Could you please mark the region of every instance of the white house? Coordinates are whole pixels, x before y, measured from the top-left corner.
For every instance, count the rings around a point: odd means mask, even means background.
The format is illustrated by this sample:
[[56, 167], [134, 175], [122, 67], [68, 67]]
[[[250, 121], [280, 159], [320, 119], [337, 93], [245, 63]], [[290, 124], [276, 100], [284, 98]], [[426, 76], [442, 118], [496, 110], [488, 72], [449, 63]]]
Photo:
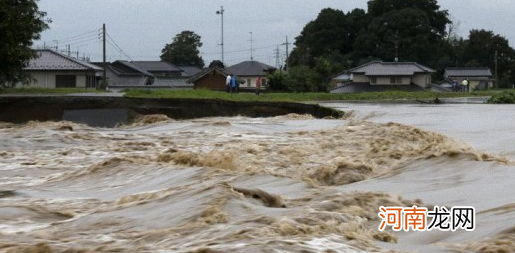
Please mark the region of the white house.
[[[411, 62], [390, 62], [372, 61], [372, 62], [344, 71], [334, 76], [332, 81], [339, 83], [330, 91], [333, 93], [347, 93], [371, 91], [396, 90], [423, 90], [431, 88], [431, 75], [435, 70], [417, 63]], [[345, 84], [339, 81], [346, 79]], [[337, 80], [334, 78], [341, 78]]]
[[268, 74], [273, 72], [277, 69], [261, 62], [255, 61], [245, 61], [240, 63], [239, 63], [229, 67], [227, 69], [229, 72], [238, 77], [238, 79], [245, 81], [245, 83], [239, 87], [242, 89], [248, 88], [254, 89], [256, 86], [256, 81], [259, 76], [262, 80], [262, 88], [265, 88], [267, 85], [267, 78]]
[[30, 74], [31, 79], [30, 83], [26, 84], [30, 87], [47, 88], [95, 88], [100, 78], [102, 70], [100, 67], [94, 65], [49, 49], [36, 49], [37, 57], [30, 60], [26, 67], [22, 70]]

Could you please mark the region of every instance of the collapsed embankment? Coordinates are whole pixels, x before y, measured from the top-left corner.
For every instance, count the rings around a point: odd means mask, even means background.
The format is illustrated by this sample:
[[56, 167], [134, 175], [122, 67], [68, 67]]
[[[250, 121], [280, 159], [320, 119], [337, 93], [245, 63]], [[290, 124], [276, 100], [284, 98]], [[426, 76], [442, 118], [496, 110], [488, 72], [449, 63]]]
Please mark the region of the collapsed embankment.
[[83, 123], [89, 123], [87, 118], [92, 121], [102, 118], [99, 122], [93, 122], [93, 125], [110, 126], [116, 123], [130, 123], [136, 115], [163, 114], [174, 119], [185, 119], [218, 116], [230, 116], [267, 117], [283, 115], [291, 113], [312, 115], [318, 118], [342, 116], [340, 111], [310, 104], [283, 102], [265, 102], [247, 101], [241, 102], [212, 99], [161, 99], [110, 97], [82, 97], [60, 96], [30, 96], [16, 97], [0, 97], [0, 121], [16, 123], [23, 123], [29, 121], [54, 121], [79, 119]]

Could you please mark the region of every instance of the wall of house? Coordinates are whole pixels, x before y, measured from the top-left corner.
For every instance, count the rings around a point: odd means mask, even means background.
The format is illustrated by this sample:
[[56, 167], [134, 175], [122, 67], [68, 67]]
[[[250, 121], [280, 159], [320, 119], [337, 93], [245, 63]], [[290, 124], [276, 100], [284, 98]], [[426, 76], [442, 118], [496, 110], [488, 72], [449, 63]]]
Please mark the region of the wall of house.
[[392, 83], [391, 77], [389, 76], [384, 76], [382, 77], [375, 77], [376, 78], [376, 82], [374, 84], [371, 79], [374, 77], [371, 77], [370, 77], [369, 81], [371, 85], [409, 85], [411, 80], [409, 77], [393, 77], [395, 78], [395, 82]]
[[[255, 88], [256, 86], [256, 81], [258, 77], [259, 76], [238, 76], [239, 81], [240, 80], [244, 80], [245, 82], [244, 84], [240, 85], [240, 88]], [[262, 82], [261, 89], [267, 88], [266, 87], [267, 83], [267, 79], [266, 76], [264, 77], [260, 77], [262, 78]]]
[[369, 82], [369, 78], [368, 77], [364, 75], [352, 74], [351, 76], [351, 80], [356, 83], [367, 83]]
[[481, 82], [487, 82], [488, 88], [492, 88], [493, 86], [493, 82], [489, 80], [470, 80], [469, 78], [469, 91], [473, 91], [477, 89]]
[[108, 71], [106, 74], [108, 79], [108, 84], [111, 86], [142, 86], [146, 85], [148, 78], [148, 77], [142, 75], [128, 76], [119, 76], [112, 72]]
[[31, 71], [30, 73], [32, 80], [28, 87], [41, 88], [56, 88], [56, 75], [72, 75], [76, 76], [76, 88], [86, 88], [86, 80], [87, 80], [86, 76], [88, 75], [92, 76], [93, 74], [92, 72], [68, 71]]
[[[372, 85], [410, 85], [412, 82], [417, 85], [424, 88], [429, 87], [431, 82], [431, 76], [427, 74], [416, 74], [412, 77], [406, 77], [408, 76], [400, 77], [395, 77], [396, 81], [392, 84], [392, 77], [388, 76], [376, 77], [370, 77], [363, 75], [359, 75], [353, 74], [352, 77], [353, 82], [358, 83], [369, 83]], [[371, 78], [375, 78], [375, 82], [372, 82]]]
[[225, 83], [226, 77], [217, 73], [215, 74], [209, 73], [201, 78], [195, 82], [194, 83], [194, 89], [202, 89], [221, 90], [226, 90], [226, 86]]
[[415, 74], [413, 78], [412, 77], [412, 82], [417, 85], [423, 88], [426, 88], [430, 86], [431, 82], [431, 75], [427, 74]]

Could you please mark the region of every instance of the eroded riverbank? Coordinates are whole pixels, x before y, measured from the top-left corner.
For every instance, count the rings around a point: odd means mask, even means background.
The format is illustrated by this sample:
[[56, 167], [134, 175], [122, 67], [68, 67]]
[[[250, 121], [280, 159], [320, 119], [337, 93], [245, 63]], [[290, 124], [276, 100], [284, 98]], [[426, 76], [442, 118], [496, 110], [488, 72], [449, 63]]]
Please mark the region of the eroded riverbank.
[[293, 113], [300, 114], [309, 114], [316, 118], [333, 117], [339, 117], [344, 113], [333, 109], [311, 104], [280, 102], [257, 102], [253, 101], [243, 102], [209, 99], [155, 99], [112, 97], [96, 97], [86, 96], [82, 97], [70, 96], [26, 96], [20, 97], [14, 96], [10, 97], [2, 96], [0, 100], [0, 122], [23, 123], [30, 121], [56, 121], [67, 120], [79, 123], [84, 123], [94, 126], [105, 126], [110, 127], [121, 124], [130, 124], [139, 115], [161, 114], [173, 119], [186, 119], [221, 116], [226, 117], [236, 116], [259, 117], [271, 117]]

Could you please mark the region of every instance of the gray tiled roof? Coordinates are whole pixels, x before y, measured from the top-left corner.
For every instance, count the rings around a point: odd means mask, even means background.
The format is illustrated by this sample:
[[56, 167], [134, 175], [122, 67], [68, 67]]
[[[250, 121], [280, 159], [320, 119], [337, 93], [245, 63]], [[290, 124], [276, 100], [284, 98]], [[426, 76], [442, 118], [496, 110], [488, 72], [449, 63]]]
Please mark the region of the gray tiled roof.
[[190, 77], [195, 75], [203, 71], [203, 69], [195, 66], [182, 66], [179, 68], [181, 68], [183, 72], [182, 71], [182, 76], [185, 77]]
[[189, 79], [188, 79], [187, 83], [192, 83], [200, 79], [206, 75], [212, 73], [210, 74], [214, 74], [217, 73], [221, 75], [226, 76], [230, 74], [226, 69], [220, 68], [214, 67], [216, 68], [208, 68], [198, 73]]
[[99, 71], [103, 70], [99, 67], [89, 63], [81, 61], [49, 49], [40, 49], [36, 50], [38, 57], [30, 60], [28, 64], [23, 70], [72, 70], [76, 71], [91, 70]]
[[150, 72], [179, 72], [182, 70], [181, 69], [174, 65], [170, 63], [163, 61], [132, 61], [132, 63], [136, 65], [140, 68]]
[[363, 74], [367, 76], [412, 76], [416, 73], [431, 73], [435, 72], [435, 70], [417, 63], [411, 62], [388, 62], [372, 61], [372, 62], [362, 65], [352, 69], [348, 70], [349, 73], [359, 73]]
[[450, 67], [445, 69], [445, 77], [492, 77], [492, 73], [488, 67]]
[[226, 69], [235, 75], [240, 76], [266, 76], [268, 73], [265, 71], [271, 69], [275, 69], [275, 68], [269, 65], [256, 61], [245, 61], [238, 64], [229, 67]]
[[125, 61], [119, 60], [113, 63], [118, 63], [124, 66], [126, 70], [128, 68], [129, 68], [136, 72], [138, 72], [145, 75], [152, 76], [153, 76], [153, 74], [140, 67], [132, 62]]

